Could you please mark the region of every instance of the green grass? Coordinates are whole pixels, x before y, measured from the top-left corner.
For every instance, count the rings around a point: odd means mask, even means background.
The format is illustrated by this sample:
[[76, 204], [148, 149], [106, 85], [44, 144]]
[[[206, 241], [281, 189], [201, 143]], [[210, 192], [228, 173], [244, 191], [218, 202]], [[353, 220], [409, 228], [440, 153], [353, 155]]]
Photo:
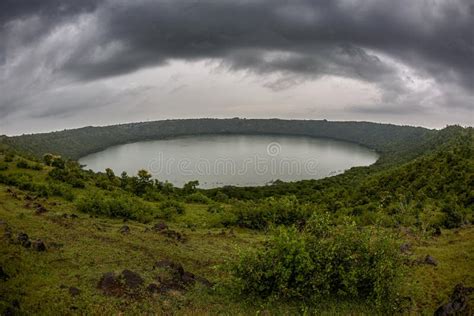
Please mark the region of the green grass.
[[[370, 306], [356, 302], [329, 302], [316, 306], [303, 306], [290, 302], [271, 302], [250, 298], [233, 297], [221, 286], [229, 281], [229, 276], [223, 266], [227, 260], [236, 260], [238, 249], [259, 247], [266, 239], [265, 233], [234, 228], [235, 236], [231, 236], [228, 229], [207, 228], [210, 215], [205, 205], [186, 205], [186, 214], [176, 218], [169, 224], [171, 228], [185, 234], [187, 242], [180, 243], [153, 232], [145, 232], [146, 224], [130, 221], [126, 223], [132, 229], [129, 235], [120, 235], [119, 230], [124, 224], [122, 219], [92, 218], [86, 214], [80, 214], [78, 219], [64, 219], [61, 215], [75, 213], [73, 204], [58, 198], [40, 201], [49, 211], [42, 215], [35, 215], [34, 210], [25, 208], [23, 199], [26, 194], [16, 189], [18, 200], [6, 192], [7, 187], [0, 184], [0, 219], [4, 221], [13, 229], [14, 237], [20, 232], [25, 232], [33, 239], [40, 238], [48, 245], [48, 252], [41, 253], [1, 240], [0, 264], [11, 278], [2, 284], [0, 295], [3, 307], [14, 300], [18, 300], [23, 313], [51, 315], [76, 313], [75, 308], [82, 314], [117, 314], [123, 311], [127, 314], [162, 313], [195, 314], [292, 314], [305, 312], [323, 314], [371, 314]], [[440, 261], [437, 267], [422, 265], [410, 268], [405, 278], [404, 294], [413, 297], [410, 312], [430, 314], [442, 302], [446, 300], [455, 284], [462, 281], [469, 285], [474, 282], [472, 267], [474, 263], [474, 227], [468, 227], [455, 231], [444, 230], [441, 237], [425, 239], [406, 237], [414, 246], [414, 257], [430, 254]], [[95, 286], [103, 273], [110, 271], [120, 272], [124, 269], [130, 269], [140, 274], [148, 283], [152, 282], [157, 272], [153, 268], [154, 261], [168, 259], [181, 263], [185, 269], [217, 283], [216, 287], [209, 289], [197, 286], [188, 292], [176, 292], [166, 295], [153, 295], [137, 300], [104, 296]], [[81, 289], [81, 294], [74, 298], [69, 295], [67, 289], [61, 289], [60, 285], [73, 286]], [[196, 224], [194, 228], [186, 228], [189, 223]]]

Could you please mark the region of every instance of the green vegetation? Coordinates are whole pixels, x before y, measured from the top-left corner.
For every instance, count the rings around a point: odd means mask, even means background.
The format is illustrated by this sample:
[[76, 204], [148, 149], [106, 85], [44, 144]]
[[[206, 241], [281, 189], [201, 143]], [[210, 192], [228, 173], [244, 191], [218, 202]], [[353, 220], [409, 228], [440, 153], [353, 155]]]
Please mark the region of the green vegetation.
[[265, 297], [282, 298], [294, 298], [311, 303], [333, 298], [340, 299], [357, 299], [366, 300], [382, 312], [393, 312], [398, 310], [396, 303], [401, 273], [401, 255], [394, 237], [383, 230], [368, 228], [359, 229], [354, 223], [347, 222], [341, 225], [331, 225], [327, 214], [313, 216], [301, 233], [294, 228], [280, 228], [264, 249], [249, 252], [243, 255], [240, 260], [233, 268], [240, 294]]
[[[319, 121], [243, 120], [187, 120], [156, 122], [77, 130], [0, 139], [0, 313], [39, 314], [305, 314], [418, 314], [430, 314], [449, 297], [455, 284], [474, 285], [474, 227], [474, 132], [472, 128], [449, 127], [440, 131], [367, 123], [339, 123]], [[145, 169], [135, 175], [115, 175], [110, 168], [101, 173], [83, 170], [72, 158], [116, 143], [186, 134], [194, 130], [199, 133], [271, 133], [291, 131], [290, 134], [332, 137], [361, 143], [380, 152], [381, 159], [373, 166], [352, 169], [341, 175], [325, 179], [286, 183], [278, 181], [271, 185], [254, 188], [227, 187], [208, 190], [199, 189], [198, 181], [191, 181], [182, 188], [152, 178]], [[110, 281], [115, 288], [108, 290], [100, 280], [106, 272], [114, 272], [118, 279]], [[125, 270], [131, 270], [139, 275], [137, 288], [129, 287]]]

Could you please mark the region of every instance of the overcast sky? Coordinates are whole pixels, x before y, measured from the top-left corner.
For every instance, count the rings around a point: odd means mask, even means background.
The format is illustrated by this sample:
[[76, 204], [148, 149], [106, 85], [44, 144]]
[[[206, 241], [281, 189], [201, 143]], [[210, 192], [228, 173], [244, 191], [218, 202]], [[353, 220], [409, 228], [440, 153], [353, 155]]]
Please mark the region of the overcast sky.
[[216, 117], [287, 118], [376, 121], [441, 128], [448, 124], [474, 125], [474, 1], [468, 0], [148, 0], [1, 0], [0, 5], [0, 133], [9, 135], [87, 126], [173, 118]]

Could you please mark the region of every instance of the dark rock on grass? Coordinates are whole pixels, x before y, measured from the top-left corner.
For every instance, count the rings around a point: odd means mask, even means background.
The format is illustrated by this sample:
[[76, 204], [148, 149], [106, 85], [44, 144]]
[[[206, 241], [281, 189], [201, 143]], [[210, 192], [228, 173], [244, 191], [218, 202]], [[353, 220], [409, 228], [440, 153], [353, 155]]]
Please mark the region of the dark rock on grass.
[[441, 236], [442, 232], [441, 233], [441, 229], [440, 227], [436, 227], [434, 230], [432, 235], [435, 237], [437, 237]]
[[144, 281], [142, 277], [138, 274], [130, 270], [127, 269], [122, 271], [121, 277], [124, 281], [126, 287], [130, 289], [136, 289], [141, 286], [143, 285]]
[[44, 206], [40, 205], [39, 204], [36, 208], [35, 213], [36, 215], [40, 215], [47, 212], [48, 211]]
[[36, 198], [30, 195], [26, 195], [24, 198], [24, 200], [28, 201], [32, 201], [36, 199]]
[[185, 237], [179, 232], [173, 230], [167, 229], [165, 230], [160, 232], [160, 234], [168, 238], [181, 242], [185, 242]]
[[207, 279], [203, 277], [197, 276], [196, 275], [195, 279], [197, 282], [206, 287], [211, 288], [214, 284]]
[[17, 239], [17, 240], [23, 247], [28, 248], [31, 246], [31, 241], [29, 240], [29, 236], [25, 233], [19, 233]]
[[0, 280], [6, 281], [7, 280], [11, 277], [4, 271], [2, 266], [0, 266]]
[[166, 268], [170, 270], [173, 274], [173, 278], [172, 282], [164, 283], [165, 286], [171, 288], [177, 288], [188, 285], [192, 285], [198, 282], [207, 287], [211, 287], [212, 283], [208, 280], [202, 277], [197, 276], [190, 272], [184, 270], [183, 266], [181, 264], [168, 260], [162, 260], [155, 263], [154, 268], [158, 267], [159, 268]]
[[43, 252], [47, 250], [45, 243], [42, 240], [38, 239], [32, 242], [32, 248], [37, 251], [39, 252]]
[[153, 294], [156, 293], [162, 292], [160, 286], [156, 285], [158, 284], [152, 283], [148, 285], [146, 289], [147, 291], [148, 292]]
[[163, 231], [168, 229], [168, 226], [163, 222], [162, 222], [155, 224], [152, 228], [152, 230], [158, 232]]
[[97, 286], [105, 295], [116, 296], [122, 296], [125, 292], [124, 286], [122, 284], [115, 274], [113, 272], [109, 272], [104, 274], [103, 274]]
[[127, 294], [133, 296], [137, 290], [141, 288], [144, 283], [143, 278], [138, 274], [130, 270], [125, 269], [118, 277], [112, 272], [105, 273], [101, 278], [97, 286], [105, 295], [116, 296], [118, 297]]
[[424, 260], [424, 263], [430, 265], [437, 266], [438, 264], [437, 260], [433, 257], [429, 255], [427, 255]]
[[74, 297], [79, 295], [81, 292], [78, 288], [74, 287], [69, 287], [69, 290], [68, 291], [70, 295]]
[[400, 251], [405, 254], [409, 253], [411, 249], [411, 244], [407, 243], [405, 243], [400, 246]]
[[173, 262], [173, 261], [164, 259], [166, 260], [162, 260], [158, 261], [154, 264], [154, 268], [168, 268], [173, 271], [181, 275], [184, 273], [184, 269], [181, 264]]
[[71, 214], [70, 217], [72, 219], [77, 219], [79, 216], [75, 214]]
[[125, 225], [121, 227], [119, 231], [122, 234], [128, 234], [130, 233], [130, 229], [129, 226]]
[[466, 287], [461, 283], [456, 285], [450, 298], [449, 302], [441, 306], [435, 311], [434, 316], [447, 316], [449, 315], [470, 316], [472, 311], [469, 302], [469, 297], [474, 291], [474, 287]]

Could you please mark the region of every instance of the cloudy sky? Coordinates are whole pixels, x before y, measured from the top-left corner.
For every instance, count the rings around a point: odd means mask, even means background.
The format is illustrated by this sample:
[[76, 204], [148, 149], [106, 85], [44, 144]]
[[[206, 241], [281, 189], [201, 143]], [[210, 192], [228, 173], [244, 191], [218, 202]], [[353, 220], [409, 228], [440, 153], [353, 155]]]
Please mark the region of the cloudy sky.
[[11, 135], [76, 127], [173, 118], [216, 117], [288, 118], [377, 121], [439, 128], [449, 124], [474, 125], [474, 0], [155, 0], [1, 0], [0, 5], [0, 134]]

